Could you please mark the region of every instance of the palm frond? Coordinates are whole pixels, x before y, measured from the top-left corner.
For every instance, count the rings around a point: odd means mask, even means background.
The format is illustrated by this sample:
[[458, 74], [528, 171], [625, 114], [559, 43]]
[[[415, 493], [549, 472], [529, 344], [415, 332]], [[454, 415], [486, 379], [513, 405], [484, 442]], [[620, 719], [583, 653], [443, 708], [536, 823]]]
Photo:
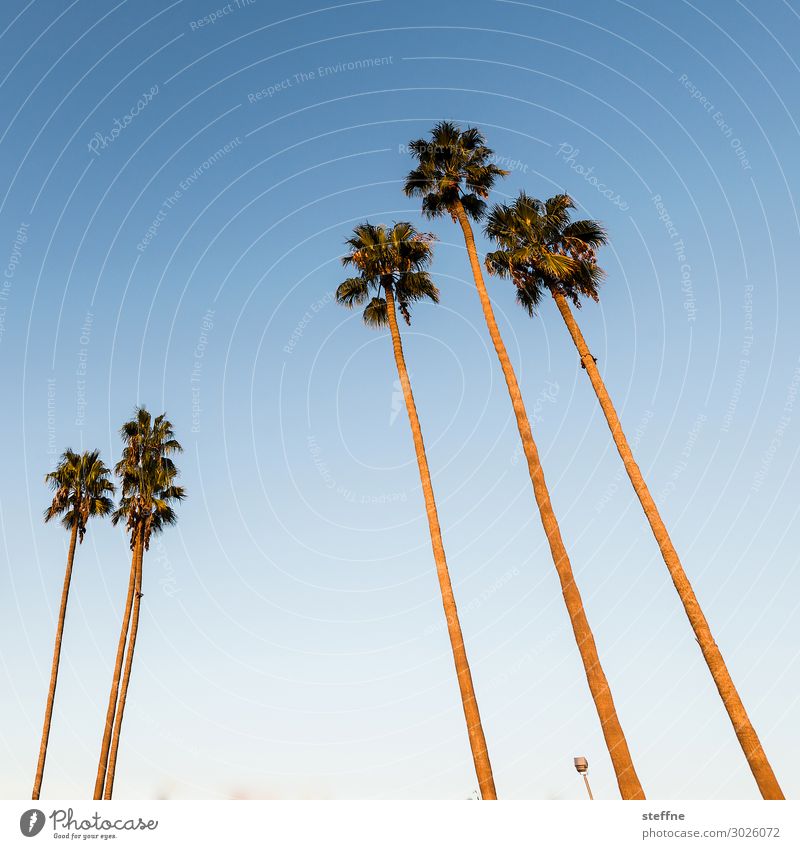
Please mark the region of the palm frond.
[[543, 202], [522, 192], [511, 205], [495, 205], [487, 216], [485, 229], [487, 236], [495, 241], [500, 249], [487, 254], [486, 264], [490, 273], [503, 277], [510, 277], [518, 288], [518, 300], [530, 314], [534, 311], [545, 290], [564, 293], [578, 307], [582, 297], [598, 300], [598, 287], [604, 276], [603, 270], [597, 265], [595, 250], [607, 242], [607, 233], [600, 223], [587, 219], [571, 221], [570, 211], [576, 206], [568, 194], [559, 194]]
[[542, 296], [542, 290], [538, 287], [530, 287], [523, 285], [516, 287], [516, 300], [526, 311], [530, 317], [534, 315]]
[[462, 196], [461, 201], [463, 207], [468, 216], [475, 221], [481, 220], [486, 215], [487, 204], [483, 199], [474, 194], [469, 194]]
[[115, 525], [124, 520], [131, 539], [132, 549], [139, 531], [143, 533], [144, 545], [148, 548], [151, 535], [160, 532], [166, 524], [174, 524], [177, 518], [169, 502], [182, 500], [185, 496], [185, 489], [174, 484], [179, 472], [169, 455], [182, 452], [182, 447], [175, 437], [173, 426], [163, 413], [152, 420], [145, 408], [138, 408], [133, 419], [123, 425], [120, 431], [128, 437], [120, 460], [116, 466], [116, 472], [121, 481], [121, 496], [118, 507], [112, 512], [112, 521]]
[[354, 228], [353, 235], [346, 242], [351, 252], [344, 258], [345, 264], [355, 266], [360, 272], [359, 276], [348, 278], [336, 290], [336, 300], [347, 307], [359, 306], [372, 296], [364, 311], [364, 321], [370, 327], [384, 327], [389, 320], [384, 294], [390, 290], [396, 298], [399, 310], [406, 320], [410, 322], [410, 303], [426, 298], [438, 302], [440, 293], [433, 283], [427, 270], [432, 260], [435, 237], [432, 233], [420, 232], [410, 222], [400, 221], [390, 227], [365, 223]]
[[590, 219], [574, 220], [563, 229], [563, 236], [564, 240], [573, 240], [584, 243], [594, 248], [601, 247], [608, 243], [608, 235], [604, 226], [598, 222]]
[[379, 297], [374, 297], [366, 307], [363, 314], [363, 319], [366, 325], [370, 327], [377, 328], [385, 327], [388, 323], [388, 315], [387, 306], [385, 298]]
[[470, 218], [478, 221], [486, 211], [485, 201], [498, 177], [504, 176], [508, 173], [492, 163], [493, 152], [486, 144], [482, 133], [475, 127], [461, 128], [453, 122], [441, 121], [434, 126], [427, 139], [418, 139], [409, 143], [409, 150], [418, 163], [407, 175], [404, 187], [405, 195], [422, 197], [422, 213], [432, 219], [448, 212], [453, 216], [460, 201]]
[[366, 280], [361, 277], [352, 277], [345, 280], [337, 288], [335, 295], [337, 302], [349, 308], [362, 304], [367, 299], [369, 292], [369, 286]]
[[54, 492], [51, 503], [44, 512], [44, 521], [48, 522], [57, 517], [61, 517], [61, 523], [67, 530], [77, 526], [79, 541], [83, 541], [89, 517], [107, 515], [113, 508], [113, 502], [109, 496], [114, 494], [115, 486], [108, 477], [110, 472], [100, 458], [99, 451], [84, 452], [80, 455], [68, 448], [62, 455], [56, 469], [46, 475], [45, 481]]
[[438, 304], [440, 300], [440, 293], [427, 272], [408, 272], [399, 276], [394, 288], [399, 301], [411, 302], [428, 299]]

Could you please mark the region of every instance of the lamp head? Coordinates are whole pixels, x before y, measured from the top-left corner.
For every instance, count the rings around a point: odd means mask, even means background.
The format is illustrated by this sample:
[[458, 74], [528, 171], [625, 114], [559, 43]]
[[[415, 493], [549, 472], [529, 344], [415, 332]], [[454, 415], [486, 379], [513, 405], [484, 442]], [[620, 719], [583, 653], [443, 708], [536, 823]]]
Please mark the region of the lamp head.
[[584, 757], [574, 757], [574, 765], [578, 773], [583, 774], [588, 773], [588, 760]]

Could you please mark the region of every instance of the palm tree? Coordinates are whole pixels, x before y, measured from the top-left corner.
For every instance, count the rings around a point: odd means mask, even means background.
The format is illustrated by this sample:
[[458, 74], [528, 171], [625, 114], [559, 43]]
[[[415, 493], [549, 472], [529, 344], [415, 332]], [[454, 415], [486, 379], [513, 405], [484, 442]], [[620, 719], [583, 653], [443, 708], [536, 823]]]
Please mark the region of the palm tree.
[[487, 197], [497, 178], [507, 174], [491, 162], [493, 151], [486, 146], [484, 137], [477, 128], [461, 129], [451, 122], [441, 122], [432, 129], [429, 139], [419, 139], [410, 143], [410, 149], [419, 164], [408, 175], [404, 189], [407, 196], [421, 196], [423, 213], [432, 218], [448, 213], [461, 227], [485, 320], [506, 381], [529, 470], [535, 498], [554, 562], [574, 634], [622, 796], [626, 799], [640, 799], [644, 796], [615, 707], [609, 685], [601, 665], [595, 642], [554, 512], [530, 425], [515, 373], [498, 327], [483, 278], [470, 219], [478, 222], [485, 214]]
[[496, 240], [500, 249], [487, 255], [487, 266], [492, 273], [510, 278], [515, 285], [519, 303], [532, 315], [546, 291], [551, 294], [579, 353], [581, 365], [587, 372], [628, 475], [646, 516], [731, 722], [764, 799], [784, 799], [783, 793], [739, 695], [664, 523], [636, 462], [600, 373], [570, 308], [569, 301], [579, 309], [582, 297], [598, 301], [598, 286], [605, 274], [596, 262], [595, 250], [607, 242], [607, 233], [598, 222], [591, 220], [571, 220], [570, 210], [576, 208], [570, 196], [562, 193], [544, 202], [521, 193], [512, 205], [496, 205], [487, 219], [486, 234]]
[[40, 795], [47, 752], [59, 667], [65, 619], [76, 547], [76, 543], [82, 543], [89, 518], [108, 515], [114, 507], [110, 497], [116, 489], [109, 479], [109, 471], [100, 458], [98, 451], [77, 453], [67, 449], [62, 455], [56, 469], [46, 475], [45, 482], [54, 492], [53, 500], [43, 515], [45, 523], [60, 516], [62, 526], [70, 532], [70, 540], [56, 632], [49, 687], [39, 754], [32, 795], [33, 800], [39, 799]]
[[138, 565], [141, 559], [141, 547], [138, 535], [133, 546], [131, 567], [121, 628], [114, 668], [112, 683], [101, 745], [101, 749], [93, 797], [96, 800], [102, 799], [105, 781], [117, 702], [127, 639], [131, 619]]
[[409, 325], [413, 302], [427, 298], [438, 304], [439, 294], [427, 271], [432, 258], [432, 235], [420, 233], [409, 223], [401, 222], [391, 228], [365, 223], [355, 227], [353, 236], [346, 243], [351, 251], [343, 259], [343, 264], [355, 268], [359, 275], [347, 279], [337, 289], [336, 300], [349, 308], [363, 304], [371, 297], [363, 313], [365, 324], [377, 328], [389, 326], [394, 356], [412, 432], [429, 527], [431, 542], [474, 764], [482, 799], [497, 799], [492, 771], [445, 555], [437, 510], [421, 428], [406, 366], [397, 317], [397, 309]]
[[[108, 799], [112, 797], [122, 724], [129, 686], [139, 623], [142, 582], [143, 553], [148, 550], [151, 537], [178, 520], [171, 503], [185, 499], [185, 489], [175, 483], [178, 471], [170, 456], [183, 450], [175, 438], [172, 424], [162, 414], [153, 419], [145, 407], [135, 410], [134, 418], [122, 425], [120, 434], [125, 443], [122, 458], [114, 469], [121, 481], [121, 500], [111, 519], [114, 524], [125, 521], [133, 556], [131, 581], [119, 645], [124, 650], [127, 637], [124, 668], [121, 672], [121, 654], [119, 650], [114, 674], [98, 773], [98, 781], [103, 798]], [[99, 798], [97, 785], [94, 798]]]

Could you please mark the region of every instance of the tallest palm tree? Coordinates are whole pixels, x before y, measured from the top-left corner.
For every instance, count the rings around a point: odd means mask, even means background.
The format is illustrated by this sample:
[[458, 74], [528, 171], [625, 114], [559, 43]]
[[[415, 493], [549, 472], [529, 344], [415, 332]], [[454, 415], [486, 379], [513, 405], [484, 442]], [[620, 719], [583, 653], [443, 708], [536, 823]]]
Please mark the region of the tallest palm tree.
[[[134, 417], [122, 426], [120, 434], [125, 443], [121, 459], [114, 470], [121, 480], [121, 499], [112, 517], [113, 524], [124, 523], [130, 538], [130, 547], [133, 553], [131, 572], [101, 748], [94, 798], [112, 799], [121, 734], [138, 632], [142, 593], [143, 558], [152, 537], [178, 521], [172, 504], [185, 498], [185, 489], [176, 483], [179, 472], [171, 457], [183, 450], [165, 413], [153, 418], [145, 407], [135, 409]], [[125, 652], [124, 669], [121, 663]]]
[[446, 213], [461, 227], [485, 320], [505, 378], [527, 462], [534, 493], [591, 693], [616, 775], [621, 795], [625, 799], [644, 799], [644, 794], [617, 713], [556, 518], [516, 376], [499, 330], [485, 285], [475, 243], [471, 222], [480, 220], [486, 213], [486, 199], [496, 179], [507, 174], [492, 163], [492, 153], [479, 130], [472, 128], [462, 130], [451, 122], [441, 122], [435, 126], [428, 138], [410, 142], [410, 150], [417, 160], [417, 167], [409, 173], [405, 186], [406, 195], [422, 197], [422, 212], [430, 217], [439, 217]]
[[572, 220], [573, 201], [569, 195], [560, 194], [543, 202], [522, 193], [512, 204], [495, 206], [487, 219], [486, 234], [496, 240], [500, 249], [487, 255], [487, 266], [492, 273], [510, 278], [516, 287], [518, 301], [531, 315], [543, 296], [550, 292], [579, 353], [581, 365], [587, 372], [634, 490], [640, 502], [706, 662], [762, 796], [766, 799], [784, 799], [783, 793], [735, 685], [654, 500], [636, 462], [607, 389], [570, 307], [569, 300], [578, 308], [582, 298], [598, 301], [598, 287], [604, 273], [596, 263], [595, 250], [607, 242], [605, 229], [594, 220]]

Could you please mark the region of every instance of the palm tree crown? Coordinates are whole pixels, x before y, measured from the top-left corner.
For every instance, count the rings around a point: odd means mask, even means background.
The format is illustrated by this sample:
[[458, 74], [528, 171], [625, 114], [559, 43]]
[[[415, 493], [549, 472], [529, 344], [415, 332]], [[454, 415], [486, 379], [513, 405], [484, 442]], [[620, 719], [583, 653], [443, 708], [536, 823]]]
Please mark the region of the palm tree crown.
[[110, 472], [101, 459], [98, 451], [78, 453], [67, 448], [62, 455], [56, 469], [46, 475], [45, 481], [55, 493], [51, 503], [44, 513], [45, 523], [60, 516], [63, 527], [70, 530], [77, 526], [79, 541], [82, 542], [89, 517], [108, 515], [113, 509], [113, 502], [110, 496], [115, 493], [115, 487], [109, 478]]
[[161, 414], [153, 419], [145, 407], [135, 410], [135, 416], [121, 427], [120, 434], [125, 443], [122, 459], [116, 464], [115, 471], [122, 481], [120, 502], [112, 517], [112, 522], [116, 524], [124, 519], [131, 536], [131, 548], [135, 545], [135, 530], [142, 530], [144, 547], [148, 550], [151, 534], [157, 534], [167, 526], [175, 524], [178, 519], [171, 503], [185, 499], [185, 488], [174, 483], [179, 473], [170, 455], [183, 451], [180, 443], [175, 439], [172, 424]]
[[488, 236], [496, 241], [500, 249], [487, 254], [486, 265], [490, 272], [501, 277], [510, 277], [517, 288], [517, 301], [532, 315], [546, 291], [558, 291], [570, 298], [576, 307], [580, 307], [580, 297], [587, 297], [598, 301], [598, 287], [605, 273], [597, 264], [595, 250], [607, 242], [607, 233], [600, 223], [589, 219], [573, 221], [569, 212], [576, 207], [570, 195], [559, 194], [543, 202], [522, 192], [511, 205], [495, 205], [489, 214], [485, 229]]
[[386, 289], [392, 291], [405, 322], [410, 325], [411, 303], [427, 298], [438, 304], [439, 291], [432, 281], [427, 269], [431, 263], [433, 234], [419, 232], [409, 222], [399, 222], [388, 228], [384, 225], [361, 224], [354, 228], [354, 235], [345, 242], [351, 251], [342, 258], [343, 265], [356, 268], [359, 275], [347, 279], [336, 289], [337, 302], [349, 308], [363, 304], [372, 293], [374, 295], [364, 310], [364, 321], [368, 326], [384, 327], [388, 322], [386, 299], [380, 295]]
[[493, 152], [485, 143], [485, 138], [477, 128], [471, 127], [462, 130], [454, 123], [445, 120], [435, 125], [428, 139], [419, 139], [411, 142], [408, 147], [419, 163], [408, 175], [404, 187], [405, 195], [423, 197], [422, 210], [431, 219], [448, 211], [455, 219], [454, 210], [459, 201], [472, 220], [479, 220], [485, 214], [487, 197], [497, 177], [509, 174], [492, 163]]

